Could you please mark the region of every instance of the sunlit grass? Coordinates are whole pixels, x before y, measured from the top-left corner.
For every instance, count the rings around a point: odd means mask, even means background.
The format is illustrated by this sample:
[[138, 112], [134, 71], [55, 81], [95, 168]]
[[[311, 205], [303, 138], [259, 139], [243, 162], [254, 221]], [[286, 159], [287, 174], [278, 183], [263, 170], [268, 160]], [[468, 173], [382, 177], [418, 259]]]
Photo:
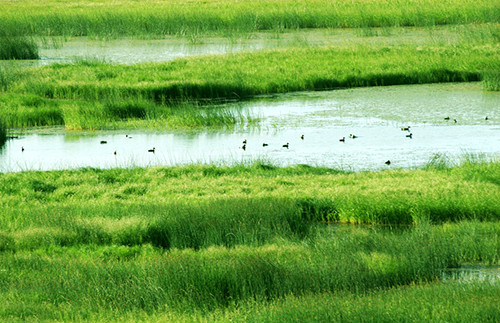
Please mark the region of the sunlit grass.
[[309, 1], [304, 0], [296, 1], [285, 0], [253, 1], [172, 1], [168, 0], [140, 2], [125, 0], [111, 2], [86, 0], [75, 3], [47, 0], [43, 1], [2, 2], [0, 6], [0, 32], [5, 35], [78, 36], [88, 36], [106, 38], [125, 36], [157, 37], [163, 35], [175, 35], [186, 36], [196, 41], [208, 33], [222, 35], [228, 35], [253, 32], [261, 30], [294, 30], [304, 28], [355, 28], [401, 26], [431, 26], [449, 24], [488, 22], [499, 22], [500, 19], [496, 13], [500, 7], [498, 0], [467, 2], [455, 0], [441, 1], [432, 0], [392, 1], [348, 1], [344, 0], [328, 1], [321, 0]]

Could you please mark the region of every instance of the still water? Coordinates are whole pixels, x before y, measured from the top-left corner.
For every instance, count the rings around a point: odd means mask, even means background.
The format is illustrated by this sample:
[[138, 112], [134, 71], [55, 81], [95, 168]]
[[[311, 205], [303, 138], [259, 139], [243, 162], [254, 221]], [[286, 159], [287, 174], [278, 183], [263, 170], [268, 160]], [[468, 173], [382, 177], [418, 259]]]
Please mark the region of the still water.
[[[262, 97], [242, 103], [232, 104], [232, 108], [246, 110], [251, 116], [261, 118], [258, 126], [243, 125], [232, 130], [176, 132], [102, 132], [79, 134], [65, 132], [61, 130], [44, 133], [40, 131], [21, 134], [19, 138], [11, 140], [0, 150], [0, 171], [44, 170], [86, 167], [97, 167], [101, 168], [164, 165], [179, 165], [193, 163], [233, 164], [261, 160], [279, 165], [309, 164], [315, 166], [324, 166], [358, 171], [391, 168], [409, 168], [423, 166], [436, 154], [443, 154], [452, 161], [458, 161], [466, 155], [479, 155], [494, 158], [500, 157], [500, 92], [484, 92], [478, 83], [461, 84], [439, 84], [362, 88], [317, 92], [305, 92]], [[244, 139], [248, 140], [244, 151], [241, 147]], [[409, 127], [411, 131], [402, 131], [401, 127]], [[388, 160], [392, 161], [390, 165], [384, 164]], [[349, 138], [352, 133], [358, 138]], [[147, 152], [154, 147], [156, 152]], [[345, 142], [338, 141], [345, 136]], [[289, 142], [289, 148], [282, 147]]]

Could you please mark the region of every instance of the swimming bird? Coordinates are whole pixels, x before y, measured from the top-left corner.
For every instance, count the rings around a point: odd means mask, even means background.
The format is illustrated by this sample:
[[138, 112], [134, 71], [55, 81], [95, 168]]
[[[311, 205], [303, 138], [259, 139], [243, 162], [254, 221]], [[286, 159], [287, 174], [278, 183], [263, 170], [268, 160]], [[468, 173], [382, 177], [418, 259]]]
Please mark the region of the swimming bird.
[[289, 143], [287, 143], [282, 146], [283, 147], [288, 149], [289, 147]]
[[448, 117], [445, 117], [444, 120], [450, 120], [450, 119], [449, 115]]
[[112, 153], [115, 155], [117, 155], [117, 151], [116, 150]]
[[412, 133], [408, 134], [410, 135], [407, 135], [405, 136], [411, 139], [412, 137]]
[[247, 142], [247, 139], [245, 139], [241, 142], [244, 144], [248, 143]]
[[410, 131], [410, 126], [406, 127], [402, 127], [401, 130], [404, 131]]
[[385, 163], [386, 165], [390, 165], [391, 163], [390, 159], [389, 161], [388, 159]]
[[155, 152], [155, 147], [153, 147], [153, 148], [148, 150], [148, 152], [156, 153]]
[[246, 144], [244, 144], [240, 147], [239, 148], [244, 150], [245, 152], [246, 148]]
[[357, 138], [358, 138], [358, 136], [351, 134], [350, 133], [350, 138], [354, 139]]
[[485, 120], [489, 120], [488, 116], [487, 116], [483, 119]]
[[132, 137], [127, 134], [126, 137], [127, 138], [132, 139]]
[[262, 146], [265, 147], [269, 145], [267, 143], [263, 143]]
[[457, 124], [457, 120], [455, 119], [453, 119], [455, 124], [456, 122]]
[[107, 141], [103, 140], [102, 141], [101, 139], [100, 144], [107, 144]]
[[24, 149], [25, 150], [23, 146], [21, 148], [22, 153], [23, 151], [24, 153]]
[[343, 138], [339, 139], [340, 142], [345, 142], [345, 137], [341, 137]]
[[303, 133], [300, 137], [301, 140], [304, 140], [304, 136]]

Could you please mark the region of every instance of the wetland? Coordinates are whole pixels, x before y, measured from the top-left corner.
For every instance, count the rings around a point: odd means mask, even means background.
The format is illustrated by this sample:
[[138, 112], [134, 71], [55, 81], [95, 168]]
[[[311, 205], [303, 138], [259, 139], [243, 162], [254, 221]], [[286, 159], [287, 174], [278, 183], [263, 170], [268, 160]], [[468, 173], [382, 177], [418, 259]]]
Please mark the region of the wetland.
[[416, 322], [499, 322], [500, 206], [500, 2], [451, 0], [351, 1], [342, 0], [190, 1], [37, 1], [0, 2], [0, 118], [0, 320], [11, 322]]

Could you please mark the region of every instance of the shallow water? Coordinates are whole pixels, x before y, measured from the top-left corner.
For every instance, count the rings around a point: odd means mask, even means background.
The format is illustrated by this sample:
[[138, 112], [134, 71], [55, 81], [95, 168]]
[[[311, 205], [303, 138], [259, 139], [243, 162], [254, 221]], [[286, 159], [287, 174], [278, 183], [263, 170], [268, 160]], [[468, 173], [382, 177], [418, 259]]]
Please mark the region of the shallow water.
[[[65, 39], [58, 38], [48, 39], [39, 46], [40, 60], [24, 61], [15, 61], [14, 64], [20, 66], [38, 66], [56, 63], [66, 63], [88, 59], [123, 64], [132, 64], [144, 62], [157, 62], [168, 61], [180, 57], [219, 54], [282, 48], [330, 46], [339, 47], [361, 44], [365, 46], [374, 45], [390, 46], [408, 44], [415, 45], [432, 43], [437, 44], [444, 42], [449, 45], [460, 41], [460, 27], [453, 27], [438, 26], [432, 28], [410, 27], [393, 28], [341, 29], [310, 29], [281, 32], [265, 32], [229, 35], [225, 37], [198, 36], [184, 37], [166, 36], [161, 39], [155, 39], [147, 40], [124, 38], [104, 40], [97, 40], [86, 37], [76, 37]], [[13, 63], [8, 61], [0, 61], [0, 64]]]
[[[10, 140], [0, 151], [0, 170], [4, 172], [28, 170], [43, 170], [85, 167], [116, 167], [170, 165], [201, 163], [229, 164], [261, 160], [279, 165], [309, 164], [315, 166], [324, 166], [358, 171], [391, 168], [404, 168], [421, 167], [437, 154], [444, 154], [451, 161], [458, 161], [466, 155], [478, 155], [495, 158], [500, 157], [500, 93], [482, 91], [480, 83], [462, 84], [438, 84], [363, 88], [318, 92], [306, 92], [263, 97], [251, 101], [230, 105], [235, 109], [245, 109], [262, 120], [259, 127], [241, 127], [236, 130], [185, 132], [101, 132], [89, 134], [66, 133], [62, 131], [45, 134], [40, 132], [22, 134], [19, 139]], [[246, 150], [241, 149], [243, 139], [247, 139]], [[409, 125], [411, 132], [400, 130]], [[355, 139], [348, 138], [350, 134], [357, 135]], [[155, 146], [155, 153], [147, 152]], [[389, 166], [384, 163], [388, 160], [392, 161]], [[281, 147], [289, 142], [289, 148]], [[345, 136], [345, 142], [338, 141]], [[443, 120], [449, 116], [450, 121]], [[108, 143], [101, 144], [102, 139]], [[412, 132], [412, 138], [407, 137]]]
[[456, 280], [467, 283], [468, 282], [492, 282], [496, 282], [500, 281], [500, 266], [469, 265], [467, 266], [462, 266], [458, 268], [454, 268], [445, 270], [442, 275], [442, 280]]

